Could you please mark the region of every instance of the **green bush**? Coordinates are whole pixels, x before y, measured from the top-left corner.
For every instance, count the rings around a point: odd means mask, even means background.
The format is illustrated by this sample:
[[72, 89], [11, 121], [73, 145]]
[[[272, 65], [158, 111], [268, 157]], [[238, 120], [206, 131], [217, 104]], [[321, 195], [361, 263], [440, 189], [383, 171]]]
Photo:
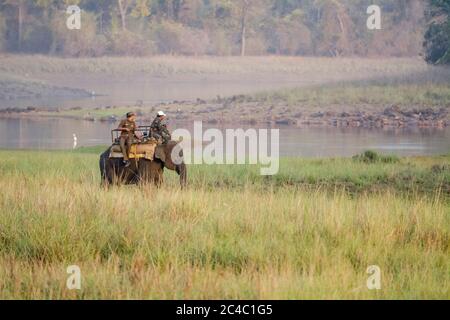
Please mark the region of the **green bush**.
[[425, 35], [425, 40], [426, 58], [427, 62], [435, 64], [450, 64], [450, 2], [443, 0], [432, 0], [431, 3], [430, 17], [431, 23]]
[[399, 160], [399, 158], [395, 156], [391, 155], [386, 156], [378, 154], [377, 152], [370, 150], [369, 150], [359, 155], [354, 156], [353, 159], [356, 161], [367, 163], [397, 163]]

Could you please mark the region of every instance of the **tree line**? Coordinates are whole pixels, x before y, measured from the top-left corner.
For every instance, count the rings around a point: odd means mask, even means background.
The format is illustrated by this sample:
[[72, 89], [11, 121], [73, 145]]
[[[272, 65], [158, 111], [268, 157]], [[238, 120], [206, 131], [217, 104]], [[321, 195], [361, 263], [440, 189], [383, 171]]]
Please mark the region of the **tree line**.
[[425, 41], [424, 43], [426, 51], [426, 60], [431, 63], [438, 64], [450, 64], [450, 0], [431, 0], [431, 2], [427, 14], [429, 22], [429, 26], [425, 36]]
[[[146, 55], [167, 54], [190, 55], [292, 55], [315, 56], [415, 56], [425, 53], [430, 62], [449, 62], [449, 0], [229, 0], [0, 0], [0, 50], [4, 52], [35, 53], [79, 57], [83, 56], [92, 57], [106, 55]], [[366, 23], [368, 17], [367, 8], [374, 3], [382, 8], [382, 30], [368, 30]], [[82, 30], [68, 30], [66, 24], [67, 15], [66, 10], [69, 5], [78, 5], [82, 10], [81, 18]]]

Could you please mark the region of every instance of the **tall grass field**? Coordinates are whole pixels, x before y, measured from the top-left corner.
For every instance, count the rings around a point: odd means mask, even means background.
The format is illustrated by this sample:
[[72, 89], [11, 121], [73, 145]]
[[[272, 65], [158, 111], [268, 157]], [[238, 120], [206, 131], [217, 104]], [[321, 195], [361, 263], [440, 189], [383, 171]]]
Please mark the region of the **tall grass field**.
[[[163, 188], [127, 186], [105, 189], [101, 187], [97, 161], [101, 147], [72, 151], [41, 152], [0, 150], [0, 299], [397, 299], [448, 299], [450, 278], [450, 156], [419, 158], [383, 157], [369, 153], [355, 158], [318, 160], [282, 159], [279, 175], [270, 178], [258, 176], [259, 168], [251, 166], [189, 166], [189, 188], [180, 191], [175, 173], [167, 172]], [[81, 290], [69, 290], [66, 285], [69, 265], [78, 265], [81, 271]], [[367, 267], [376, 265], [381, 270], [381, 290], [369, 290]]]

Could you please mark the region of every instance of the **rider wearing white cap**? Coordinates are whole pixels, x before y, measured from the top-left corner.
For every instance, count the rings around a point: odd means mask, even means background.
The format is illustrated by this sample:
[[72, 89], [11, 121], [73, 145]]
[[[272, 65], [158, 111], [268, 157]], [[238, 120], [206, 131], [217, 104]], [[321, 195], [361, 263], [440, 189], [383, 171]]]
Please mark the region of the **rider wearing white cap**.
[[157, 112], [157, 116], [151, 125], [151, 132], [152, 136], [158, 140], [162, 140], [162, 143], [166, 143], [171, 140], [171, 135], [167, 127], [166, 114], [162, 111]]

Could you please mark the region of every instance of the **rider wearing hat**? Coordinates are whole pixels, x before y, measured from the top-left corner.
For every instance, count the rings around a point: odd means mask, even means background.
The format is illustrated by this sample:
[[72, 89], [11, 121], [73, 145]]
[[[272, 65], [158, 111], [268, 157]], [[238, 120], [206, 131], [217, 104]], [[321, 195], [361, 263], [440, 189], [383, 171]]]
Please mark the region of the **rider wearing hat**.
[[136, 120], [136, 114], [132, 112], [126, 113], [126, 119], [122, 120], [119, 125], [118, 129], [121, 130], [120, 141], [120, 145], [124, 158], [124, 162], [126, 168], [130, 165], [129, 156], [130, 149], [133, 142], [133, 140], [136, 136], [136, 127], [137, 129]]
[[158, 140], [162, 141], [163, 145], [171, 140], [171, 135], [167, 127], [167, 125], [166, 114], [162, 111], [157, 112], [157, 116], [151, 125], [151, 132], [152, 136]]

